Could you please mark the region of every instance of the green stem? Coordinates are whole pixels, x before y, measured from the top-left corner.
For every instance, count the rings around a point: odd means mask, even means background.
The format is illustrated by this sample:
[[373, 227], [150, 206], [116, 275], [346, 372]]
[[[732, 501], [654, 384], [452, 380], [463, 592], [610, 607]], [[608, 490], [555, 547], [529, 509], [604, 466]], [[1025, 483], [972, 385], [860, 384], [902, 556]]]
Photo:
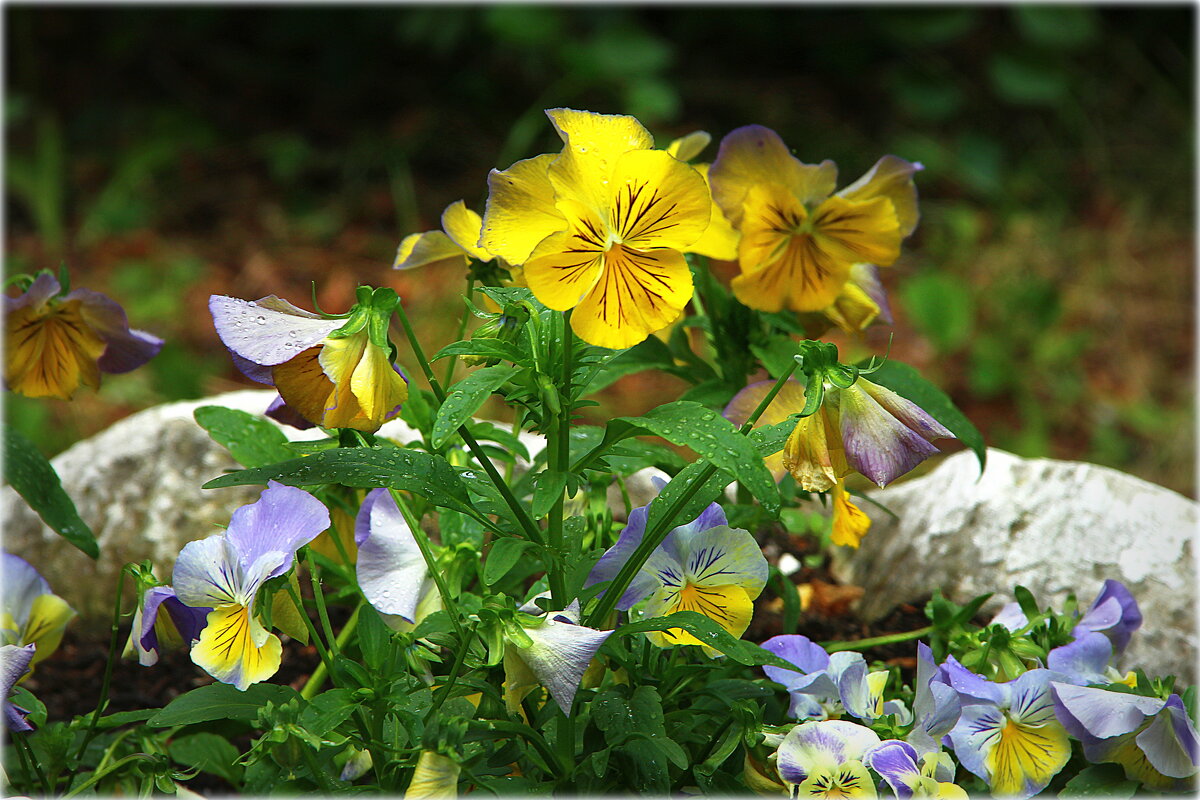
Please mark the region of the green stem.
[[329, 776], [319, 765], [310, 747], [304, 743], [300, 743], [299, 746], [302, 751], [305, 762], [314, 778], [320, 786], [323, 793], [327, 795], [331, 795], [338, 792], [338, 788], [332, 781]]
[[456, 652], [454, 661], [446, 681], [434, 702], [426, 718], [431, 719], [449, 697], [461, 673], [465, 660], [466, 655], [475, 637], [475, 631], [472, 627], [466, 634], [469, 638], [460, 639], [461, 643]]
[[[301, 694], [304, 699], [311, 700], [317, 693], [322, 686], [327, 675], [326, 665], [323, 660], [316, 668], [305, 684]], [[339, 652], [343, 648], [356, 628], [362, 604], [361, 602], [355, 609], [350, 618], [336, 639], [336, 645]]]
[[[556, 388], [559, 396], [560, 408], [556, 425], [550, 426], [547, 432], [548, 467], [553, 472], [563, 472], [569, 467], [569, 448], [572, 362], [573, 341], [568, 311], [560, 316], [563, 329], [562, 344], [562, 372], [559, 384]], [[563, 553], [563, 532], [565, 493], [565, 487], [551, 508], [548, 518], [547, 536], [549, 555], [547, 566], [547, 576], [552, 598], [556, 608], [564, 608], [569, 599], [565, 597], [565, 577], [561, 568]]]
[[[451, 385], [454, 372], [458, 358], [457, 354], [450, 356], [449, 361], [443, 382], [447, 386]], [[468, 320], [471, 314], [469, 307], [464, 307], [458, 330], [456, 340], [462, 340], [464, 336]], [[474, 288], [474, 277], [469, 275], [465, 297], [469, 302]]]
[[296, 587], [288, 580], [282, 584], [290, 596], [308, 630], [310, 639], [317, 649], [321, 661], [327, 672], [332, 673], [332, 662], [323, 642], [305, 607], [302, 599]]
[[[610, 586], [599, 599], [597, 605], [588, 616], [586, 624], [593, 627], [604, 619], [613, 609], [645, 562], [666, 536], [675, 526], [675, 521], [679, 513], [698, 491], [716, 473], [717, 468], [709, 462], [658, 519], [653, 527], [649, 529], [629, 559], [624, 563]], [[739, 430], [742, 435], [747, 434], [798, 366], [793, 360], [792, 365], [777, 381]]]
[[16, 749], [24, 771], [31, 776], [35, 776], [42, 786], [44, 793], [48, 796], [52, 794], [52, 787], [42, 770], [36, 756], [32, 751], [24, 732], [15, 732], [11, 734], [11, 738], [17, 745]]
[[115, 771], [127, 763], [137, 760], [154, 761], [154, 757], [143, 753], [135, 753], [124, 757], [111, 765], [109, 769], [102, 771], [97, 771], [90, 778], [62, 796], [63, 800], [74, 796], [97, 783], [109, 774]]
[[453, 626], [460, 639], [465, 639], [465, 634], [455, 600], [451, 595], [442, 572], [438, 567], [428, 537], [420, 527], [419, 521], [415, 519], [405, 500], [396, 489], [388, 487], [389, 493], [408, 525], [425, 561], [430, 575], [434, 580]]
[[[515, 516], [528, 538], [535, 543], [544, 544], [541, 532], [527, 510], [515, 496], [466, 426], [460, 426], [457, 431]], [[446, 395], [435, 377], [403, 308], [403, 304], [397, 304], [396, 311], [412, 348], [435, 396], [439, 403], [444, 402]]]
[[332, 656], [338, 655], [340, 651], [330, 621], [324, 599], [324, 595], [320, 579], [310, 549], [305, 554], [305, 559], [310, 575], [310, 579], [314, 595], [314, 601], [316, 605], [324, 634]]
[[820, 646], [830, 653], [851, 650], [862, 650], [885, 645], [917, 639], [930, 633], [934, 630], [934, 626], [929, 626], [907, 632], [883, 635], [854, 641], [823, 643]]
[[123, 568], [118, 578], [118, 585], [114, 607], [112, 622], [109, 653], [102, 681], [100, 697], [89, 724], [87, 732], [76, 755], [76, 762], [81, 758], [88, 745], [96, 735], [96, 729], [100, 718], [107, 703], [119, 640], [119, 634], [121, 610], [121, 603], [126, 572]]

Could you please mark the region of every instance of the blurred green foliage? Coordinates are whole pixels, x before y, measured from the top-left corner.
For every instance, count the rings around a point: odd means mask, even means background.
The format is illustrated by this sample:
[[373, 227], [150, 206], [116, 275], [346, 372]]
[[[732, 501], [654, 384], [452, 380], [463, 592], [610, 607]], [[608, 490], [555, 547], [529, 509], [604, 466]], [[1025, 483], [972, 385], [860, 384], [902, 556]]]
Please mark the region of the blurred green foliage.
[[[460, 198], [481, 211], [487, 171], [556, 147], [542, 109], [562, 105], [638, 116], [663, 143], [699, 127], [719, 138], [734, 127], [755, 122], [776, 128], [804, 160], [834, 159], [847, 183], [887, 151], [921, 162], [922, 223], [900, 263], [883, 274], [897, 318], [896, 353], [935, 377], [996, 444], [1021, 454], [1094, 459], [1192, 493], [1192, 353], [1194, 8], [1067, 5], [861, 7], [496, 5], [333, 7], [9, 7], [7, 20], [6, 272], [69, 263], [78, 280], [126, 302], [132, 322], [171, 341], [148, 373], [107, 380], [102, 395], [128, 408], [231, 388], [236, 378], [200, 311], [210, 291], [308, 297], [310, 280], [344, 294], [356, 283], [399, 280], [386, 270], [401, 236], [433, 227], [445, 205]], [[50, 451], [62, 447], [64, 432], [94, 430], [84, 406], [41, 412], [18, 400], [7, 413]], [[408, 286], [413, 302], [442, 302], [446, 318], [458, 314], [456, 275]], [[887, 331], [873, 331], [869, 343], [886, 343]]]

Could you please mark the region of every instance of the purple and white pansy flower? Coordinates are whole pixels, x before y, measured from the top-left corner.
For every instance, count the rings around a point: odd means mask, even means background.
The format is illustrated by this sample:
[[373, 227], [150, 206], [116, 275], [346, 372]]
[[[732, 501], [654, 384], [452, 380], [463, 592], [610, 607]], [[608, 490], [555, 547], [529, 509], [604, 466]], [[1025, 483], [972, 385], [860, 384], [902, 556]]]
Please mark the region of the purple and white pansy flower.
[[367, 601], [381, 614], [388, 626], [403, 631], [440, 606], [440, 596], [409, 525], [387, 489], [374, 489], [363, 500], [355, 522], [355, 542], [358, 547], [356, 569], [359, 585]]
[[1200, 737], [1179, 696], [1174, 694], [1165, 699], [1053, 681], [1050, 687], [1057, 716], [1068, 732], [1082, 743], [1085, 756], [1092, 763], [1111, 762], [1121, 765], [1129, 778], [1161, 791], [1171, 791], [1183, 788], [1180, 782], [1196, 775], [1200, 769]]
[[64, 599], [54, 594], [46, 580], [27, 561], [11, 553], [0, 553], [0, 644], [17, 645], [35, 644], [38, 648], [30, 664], [30, 669], [55, 651], [61, 641], [66, 626], [76, 613]]
[[127, 651], [136, 654], [140, 665], [153, 666], [158, 662], [162, 650], [171, 647], [190, 647], [194, 641], [198, 640], [212, 608], [208, 607], [194, 608], [186, 605], [177, 597], [173, 588], [169, 586], [152, 586], [145, 591], [135, 612]]
[[32, 644], [23, 645], [5, 644], [0, 646], [0, 699], [3, 703], [5, 722], [9, 730], [26, 732], [34, 729], [26, 718], [28, 711], [14, 704], [8, 699], [14, 687], [28, 672], [36, 650], [36, 645]]
[[898, 701], [883, 702], [883, 692], [889, 674], [885, 671], [870, 671], [861, 652], [845, 651], [830, 654], [803, 635], [783, 634], [763, 642], [762, 647], [777, 656], [796, 665], [801, 673], [769, 665], [762, 667], [769, 678], [784, 686], [790, 696], [789, 715], [799, 720], [824, 718], [844, 712], [870, 723], [885, 714], [896, 714], [905, 721], [909, 711]]
[[570, 715], [574, 699], [584, 674], [599, 648], [614, 631], [598, 631], [581, 625], [579, 601], [575, 600], [563, 611], [547, 612], [531, 601], [519, 609], [523, 616], [521, 626], [524, 636], [522, 642], [508, 636], [504, 656], [506, 704], [513, 713], [519, 713], [520, 700], [538, 685], [544, 686], [565, 716]]
[[212, 607], [191, 652], [192, 660], [217, 679], [243, 690], [253, 683], [267, 679], [279, 669], [282, 647], [280, 640], [265, 628], [255, 612], [257, 590], [268, 580], [285, 574], [291, 567], [297, 551], [331, 525], [327, 508], [306, 491], [271, 481], [257, 502], [235, 510], [226, 532], [186, 544], [175, 563], [172, 583], [179, 601], [194, 608]]
[[777, 770], [793, 798], [804, 797], [838, 798], [853, 797], [877, 797], [874, 782], [863, 760], [867, 752], [881, 743], [877, 734], [869, 728], [850, 722], [834, 720], [801, 723], [790, 730], [780, 745], [776, 755]]
[[947, 753], [937, 751], [920, 755], [909, 743], [893, 739], [885, 741], [868, 751], [864, 757], [865, 763], [883, 778], [898, 799], [905, 800], [912, 798], [941, 798], [945, 800], [967, 800], [967, 792], [953, 782], [955, 770], [953, 762]]

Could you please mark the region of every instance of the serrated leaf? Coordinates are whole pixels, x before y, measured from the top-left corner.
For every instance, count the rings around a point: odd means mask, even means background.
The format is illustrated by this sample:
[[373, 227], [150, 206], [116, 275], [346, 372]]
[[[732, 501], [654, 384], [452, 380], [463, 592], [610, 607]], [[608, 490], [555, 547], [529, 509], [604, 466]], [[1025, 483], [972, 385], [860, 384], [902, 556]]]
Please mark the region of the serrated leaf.
[[227, 449], [235, 460], [247, 468], [259, 467], [293, 458], [294, 454], [287, 445], [287, 438], [280, 428], [265, 418], [242, 411], [218, 406], [201, 406], [192, 413], [198, 425], [207, 431], [212, 439]]
[[1133, 797], [1137, 792], [1138, 782], [1125, 779], [1124, 768], [1116, 764], [1097, 764], [1084, 767], [1079, 773], [1068, 781], [1058, 795], [1059, 798], [1108, 798], [1115, 799]]
[[[921, 376], [914, 368], [901, 362], [889, 360], [865, 378], [893, 391], [916, 404], [953, 433], [956, 437], [975, 452], [982, 472], [986, 463], [986, 445], [982, 435], [970, 420], [958, 409], [944, 392]], [[859, 362], [859, 367], [867, 367], [869, 362]]]
[[4, 477], [13, 488], [41, 518], [46, 524], [74, 546], [93, 559], [99, 559], [99, 548], [94, 535], [89, 526], [80, 518], [73, 502], [62, 487], [60, 480], [53, 467], [32, 442], [6, 424], [4, 428]]
[[229, 684], [213, 683], [190, 691], [176, 698], [147, 721], [147, 725], [154, 727], [170, 727], [224, 719], [251, 721], [256, 718], [259, 710], [268, 702], [279, 705], [301, 696], [289, 686], [262, 683], [250, 685], [244, 692]]
[[663, 617], [658, 617], [627, 624], [616, 629], [614, 636], [620, 636], [651, 631], [663, 631], [675, 628], [683, 629], [710, 647], [719, 651], [738, 663], [749, 666], [771, 665], [798, 672], [797, 667], [755, 644], [734, 637], [713, 620], [695, 611], [680, 611]]
[[304, 709], [299, 718], [300, 724], [311, 733], [319, 737], [324, 737], [352, 715], [357, 707], [351, 692], [347, 689], [335, 688], [324, 692], [314, 697]]
[[391, 488], [412, 492], [438, 505], [469, 513], [469, 498], [465, 487], [445, 458], [416, 450], [392, 447], [344, 448], [327, 451], [273, 465], [234, 472], [209, 481], [203, 488], [223, 488], [242, 485], [265, 484], [272, 479], [291, 486], [304, 486], [324, 484], [340, 484], [354, 488]]
[[184, 766], [213, 774], [223, 778], [235, 785], [241, 780], [243, 770], [242, 766], [236, 763], [241, 754], [225, 737], [210, 732], [200, 732], [172, 740], [168, 746], [168, 752], [172, 759]]
[[515, 538], [504, 538], [494, 542], [487, 556], [483, 569], [483, 581], [490, 586], [494, 584], [512, 569], [521, 557], [522, 553], [528, 548], [535, 544], [527, 540]]
[[516, 374], [518, 368], [502, 364], [476, 370], [455, 384], [438, 410], [433, 426], [431, 442], [435, 448], [440, 448], [456, 433], [459, 427], [469, 420], [487, 398], [500, 386]]

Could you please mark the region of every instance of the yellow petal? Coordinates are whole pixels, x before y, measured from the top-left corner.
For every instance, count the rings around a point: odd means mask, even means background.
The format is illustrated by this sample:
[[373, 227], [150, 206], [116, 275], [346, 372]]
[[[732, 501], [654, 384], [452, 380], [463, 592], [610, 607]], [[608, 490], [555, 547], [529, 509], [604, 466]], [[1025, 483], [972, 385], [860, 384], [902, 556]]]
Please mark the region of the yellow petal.
[[69, 399], [82, 383], [94, 389], [99, 387], [100, 372], [97, 362], [106, 348], [106, 343], [81, 317], [79, 299], [59, 304], [50, 303], [20, 308], [9, 314], [6, 320], [6, 350], [5, 383], [10, 390], [29, 397], [54, 397]]
[[747, 126], [732, 132], [722, 141], [718, 157], [710, 174], [714, 198], [735, 228], [741, 227], [744, 203], [753, 186], [775, 184], [802, 203], [815, 203], [830, 195], [836, 187], [837, 169], [832, 161], [825, 161], [818, 165], [807, 165], [792, 155], [780, 137], [773, 130], [760, 126]]
[[[684, 251], [723, 261], [737, 261], [740, 234], [734, 229], [717, 204], [712, 202], [708, 227], [699, 239], [688, 247]], [[695, 168], [707, 182], [708, 164], [696, 164]]]
[[493, 255], [478, 245], [482, 229], [482, 218], [474, 211], [466, 207], [465, 203], [460, 200], [447, 207], [443, 213], [441, 220], [444, 231], [452, 241], [473, 258], [482, 262], [490, 261]]
[[52, 654], [60, 644], [66, 625], [76, 613], [62, 598], [52, 594], [43, 594], [36, 597], [31, 605], [29, 614], [21, 641], [21, 645], [34, 644], [38, 647], [30, 663], [30, 667]]
[[216, 608], [208, 615], [206, 625], [191, 652], [192, 660], [216, 679], [231, 684], [244, 691], [250, 684], [266, 680], [277, 672], [281, 658], [281, 644], [279, 638], [264, 629], [245, 606], [238, 604], [228, 604]]
[[[682, 255], [670, 250], [640, 251], [615, 244], [603, 257], [603, 267], [595, 285], [571, 315], [572, 328], [584, 341], [597, 346], [615, 349], [630, 347], [644, 340], [649, 334], [661, 329], [673, 322], [692, 297], [693, 289], [691, 274]], [[532, 282], [532, 276], [527, 268], [527, 275]]]
[[681, 161], [689, 161], [700, 154], [708, 145], [711, 141], [711, 135], [704, 131], [695, 131], [670, 142], [665, 151]]
[[607, 184], [620, 157], [631, 150], [646, 150], [653, 147], [653, 137], [634, 117], [622, 115], [609, 115], [562, 108], [546, 110], [547, 115], [565, 143], [563, 150], [549, 168], [550, 179], [560, 199], [569, 198], [585, 204], [599, 211], [603, 209], [608, 195]]
[[334, 385], [333, 392], [328, 396], [324, 409], [323, 426], [333, 428], [352, 428], [369, 431], [376, 430], [380, 425], [371, 426], [372, 419], [367, 418], [354, 390], [353, 377], [369, 346], [368, 334], [365, 330], [351, 336], [326, 340], [319, 357], [320, 366]]
[[824, 201], [813, 213], [812, 223], [818, 247], [832, 259], [844, 265], [845, 273], [855, 262], [867, 262], [886, 267], [898, 258], [902, 238], [894, 207], [890, 199], [881, 196], [865, 201], [853, 201], [835, 196]]
[[565, 310], [575, 307], [591, 290], [602, 271], [604, 262], [604, 248], [584, 233], [565, 232], [547, 238], [523, 268], [523, 276], [534, 295], [541, 303], [554, 310]]
[[556, 157], [552, 153], [517, 162], [503, 172], [492, 170], [488, 177], [489, 194], [483, 219], [479, 246], [513, 265], [523, 265], [534, 250], [547, 236], [566, 229], [566, 221], [556, 207], [554, 189], [549, 180], [548, 169]]
[[[680, 589], [665, 598], [656, 614], [665, 615], [681, 611], [695, 611], [713, 620], [735, 637], [740, 637], [748, 627], [753, 613], [753, 603], [745, 589], [737, 585], [701, 586], [688, 582]], [[673, 628], [666, 631], [649, 633], [650, 640], [659, 646], [688, 645], [707, 645], [681, 628]]]
[[408, 393], [407, 383], [393, 368], [386, 352], [368, 341], [363, 354], [351, 377], [350, 383], [351, 389], [365, 417], [364, 424], [372, 424], [372, 428], [360, 428], [360, 430], [377, 430], [396, 408], [407, 399]]
[[1060, 724], [1052, 722], [1038, 727], [1008, 720], [984, 762], [991, 776], [990, 789], [995, 796], [1026, 796], [1026, 781], [1044, 785], [1061, 770], [1070, 758], [1071, 748], [1066, 732]]
[[453, 264], [464, 267], [469, 263], [468, 254], [442, 231], [430, 231], [425, 233], [411, 234], [402, 240], [393, 264], [393, 269], [405, 269], [433, 265], [441, 266]]
[[830, 420], [826, 407], [822, 406], [817, 412], [800, 420], [785, 444], [783, 455], [783, 465], [792, 475], [800, 489], [812, 492], [828, 491], [836, 485], [839, 479], [851, 471], [846, 461], [840, 435], [835, 421]]
[[748, 194], [741, 230], [742, 236], [739, 246], [739, 264], [743, 272], [730, 283], [735, 295], [745, 305], [764, 311], [778, 311], [786, 308], [796, 311], [815, 311], [830, 307], [845, 286], [853, 261], [844, 257], [845, 248], [827, 246], [833, 236], [822, 237], [809, 232], [814, 226], [802, 204], [779, 186], [762, 185], [753, 187]]
[[826, 316], [847, 333], [860, 333], [880, 314], [880, 307], [863, 289], [851, 281], [848, 281], [834, 303], [824, 311]]
[[870, 527], [871, 521], [851, 500], [845, 489], [844, 482], [839, 480], [833, 491], [832, 544], [857, 548]]
[[918, 221], [917, 194], [912, 177], [922, 167], [889, 154], [883, 157], [862, 177], [836, 194], [852, 201], [863, 201], [878, 197], [887, 197], [893, 204], [898, 219], [901, 235], [906, 237], [912, 233]]
[[712, 212], [712, 203], [707, 184], [695, 169], [660, 151], [643, 150], [626, 153], [617, 160], [608, 187], [606, 208], [609, 212], [607, 223], [612, 239], [638, 249], [665, 248], [681, 250], [697, 241], [707, 228]]
[[423, 750], [418, 760], [412, 779], [403, 797], [410, 800], [417, 798], [457, 798], [457, 784], [461, 769], [459, 765], [447, 757], [430, 750]]
[[316, 425], [324, 425], [325, 408], [335, 387], [322, 368], [319, 359], [323, 347], [317, 346], [303, 351], [291, 359], [272, 368], [272, 379], [283, 400], [304, 418]]

